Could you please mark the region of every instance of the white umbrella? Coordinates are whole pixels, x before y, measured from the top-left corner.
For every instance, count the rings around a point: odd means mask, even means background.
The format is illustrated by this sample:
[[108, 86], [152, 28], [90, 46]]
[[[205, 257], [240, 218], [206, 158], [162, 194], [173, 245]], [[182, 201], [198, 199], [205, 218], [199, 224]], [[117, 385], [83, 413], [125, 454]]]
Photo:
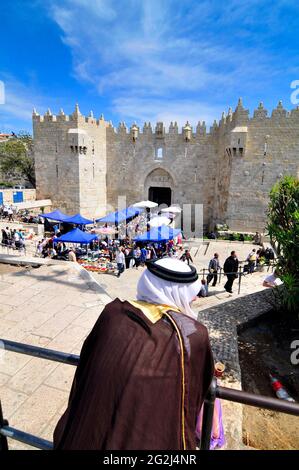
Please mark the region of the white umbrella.
[[180, 207], [176, 206], [171, 206], [166, 208], [165, 208], [161, 210], [161, 212], [178, 213], [179, 213], [183, 210]]
[[159, 227], [163, 225], [170, 225], [168, 224], [172, 221], [166, 217], [162, 216], [158, 216], [153, 218], [149, 221], [149, 225], [152, 227]]
[[133, 203], [133, 207], [146, 208], [153, 208], [158, 206], [158, 204], [154, 202], [148, 200], [146, 201], [141, 201], [134, 204]]

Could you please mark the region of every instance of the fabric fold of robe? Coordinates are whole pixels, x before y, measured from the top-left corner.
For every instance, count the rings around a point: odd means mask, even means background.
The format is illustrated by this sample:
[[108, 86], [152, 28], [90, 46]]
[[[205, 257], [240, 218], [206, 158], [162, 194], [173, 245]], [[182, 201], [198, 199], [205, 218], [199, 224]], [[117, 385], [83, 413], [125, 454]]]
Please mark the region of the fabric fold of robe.
[[[138, 308], [127, 302], [116, 299], [105, 307], [83, 345], [78, 366], [74, 377], [67, 409], [59, 421], [54, 432], [54, 449], [83, 450], [183, 450], [183, 430], [186, 450], [196, 449], [196, 423], [199, 412], [213, 375], [213, 360], [206, 328], [198, 322], [181, 313], [169, 311], [168, 313], [179, 328], [184, 346], [184, 398], [182, 391], [182, 369], [180, 344], [177, 331], [167, 316], [153, 324]], [[184, 408], [182, 423], [182, 400]]]

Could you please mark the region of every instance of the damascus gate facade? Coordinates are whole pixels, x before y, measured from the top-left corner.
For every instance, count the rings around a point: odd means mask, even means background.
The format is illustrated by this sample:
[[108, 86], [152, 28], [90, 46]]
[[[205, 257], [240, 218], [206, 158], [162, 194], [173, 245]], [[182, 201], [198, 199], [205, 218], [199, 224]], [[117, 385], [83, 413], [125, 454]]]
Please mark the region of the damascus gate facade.
[[54, 206], [70, 214], [80, 212], [87, 217], [101, 217], [108, 210], [117, 209], [118, 196], [127, 196], [127, 206], [145, 198], [163, 204], [203, 204], [203, 220], [205, 229], [212, 229], [216, 223], [227, 223], [230, 229], [241, 231], [264, 230], [269, 191], [275, 182], [285, 174], [298, 176], [299, 163], [299, 106], [288, 113], [280, 102], [270, 115], [261, 102], [251, 117], [240, 99], [234, 113], [231, 109], [207, 131], [205, 122], [199, 122], [195, 129], [188, 122], [181, 130], [174, 121], [167, 129], [161, 121], [154, 126], [146, 122], [141, 129], [134, 123], [129, 130], [123, 122], [116, 128], [101, 116], [98, 120], [92, 113], [87, 117], [81, 114], [77, 104], [72, 115], [65, 115], [62, 109], [58, 115], [53, 115], [49, 109], [43, 117], [33, 110], [33, 126], [37, 189], [37, 198], [42, 199], [51, 199]]

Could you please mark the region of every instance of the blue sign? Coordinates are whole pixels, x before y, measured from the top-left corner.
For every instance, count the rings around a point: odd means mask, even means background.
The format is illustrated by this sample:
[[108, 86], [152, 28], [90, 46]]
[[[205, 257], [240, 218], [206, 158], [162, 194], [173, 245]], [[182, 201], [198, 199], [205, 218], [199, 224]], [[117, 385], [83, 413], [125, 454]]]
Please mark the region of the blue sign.
[[14, 203], [18, 203], [23, 202], [23, 191], [17, 191], [13, 193], [13, 201]]

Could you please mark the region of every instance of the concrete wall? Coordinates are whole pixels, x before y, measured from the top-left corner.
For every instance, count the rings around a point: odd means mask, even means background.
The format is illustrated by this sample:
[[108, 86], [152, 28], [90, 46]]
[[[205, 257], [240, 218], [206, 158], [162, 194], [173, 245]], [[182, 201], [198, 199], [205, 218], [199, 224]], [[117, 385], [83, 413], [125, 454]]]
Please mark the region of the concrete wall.
[[36, 190], [34, 189], [0, 189], [0, 193], [4, 194], [3, 195], [3, 200], [4, 204], [14, 204], [13, 201], [13, 196], [14, 192], [20, 191], [23, 192], [23, 198], [24, 202], [27, 201], [32, 201], [36, 199]]

